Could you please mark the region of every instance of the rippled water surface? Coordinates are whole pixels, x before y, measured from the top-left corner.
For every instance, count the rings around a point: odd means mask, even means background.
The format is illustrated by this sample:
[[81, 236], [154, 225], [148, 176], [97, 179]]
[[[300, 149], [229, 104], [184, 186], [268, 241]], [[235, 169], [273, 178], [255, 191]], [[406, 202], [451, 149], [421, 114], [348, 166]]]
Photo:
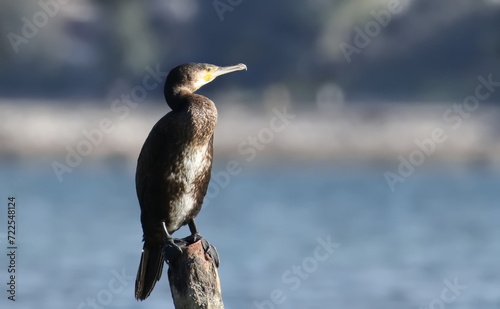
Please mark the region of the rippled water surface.
[[[386, 166], [331, 163], [271, 162], [243, 166], [242, 172], [226, 181], [212, 184], [210, 198], [197, 220], [201, 233], [218, 248], [221, 259], [220, 276], [226, 308], [439, 308], [498, 308], [500, 302], [500, 172], [481, 165], [461, 167], [429, 163], [391, 192], [383, 176]], [[141, 232], [132, 165], [112, 163], [85, 163], [66, 175], [62, 183], [58, 182], [49, 164], [22, 163], [1, 164], [1, 274], [0, 308], [173, 308], [166, 275], [161, 280], [148, 300], [138, 303], [133, 296], [134, 282], [141, 249]], [[7, 301], [6, 210], [7, 197], [12, 194], [17, 198], [17, 302]], [[214, 174], [224, 169], [225, 161], [214, 166]], [[182, 229], [175, 235], [187, 236], [187, 229]]]

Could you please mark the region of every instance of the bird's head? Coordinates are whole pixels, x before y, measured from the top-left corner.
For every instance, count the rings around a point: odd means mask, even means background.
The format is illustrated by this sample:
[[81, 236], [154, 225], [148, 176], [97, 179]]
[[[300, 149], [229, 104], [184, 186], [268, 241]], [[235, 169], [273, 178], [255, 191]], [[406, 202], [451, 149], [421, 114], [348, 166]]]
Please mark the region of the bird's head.
[[186, 63], [176, 67], [170, 71], [167, 77], [165, 85], [165, 95], [174, 93], [181, 90], [186, 90], [190, 92], [194, 92], [204, 85], [210, 82], [220, 75], [242, 70], [248, 70], [245, 64], [239, 64], [232, 66], [220, 67], [212, 64], [200, 63]]

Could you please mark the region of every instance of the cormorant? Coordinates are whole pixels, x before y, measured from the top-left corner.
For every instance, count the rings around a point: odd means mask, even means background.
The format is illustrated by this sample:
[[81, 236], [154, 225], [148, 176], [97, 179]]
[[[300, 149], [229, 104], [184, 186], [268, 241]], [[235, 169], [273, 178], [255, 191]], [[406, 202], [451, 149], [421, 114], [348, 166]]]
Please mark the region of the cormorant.
[[136, 189], [141, 209], [141, 220], [144, 244], [135, 285], [135, 297], [141, 301], [148, 297], [162, 274], [164, 255], [164, 245], [182, 251], [174, 242], [170, 235], [188, 223], [193, 241], [200, 237], [195, 226], [194, 219], [199, 212], [210, 181], [212, 163], [213, 135], [217, 120], [217, 110], [213, 102], [206, 97], [193, 93], [198, 89], [221, 75], [247, 69], [244, 64], [223, 67], [202, 63], [187, 63], [176, 67], [169, 72], [164, 87], [164, 97], [172, 110], [158, 121], [151, 131], [144, 144], [138, 159], [136, 174]]

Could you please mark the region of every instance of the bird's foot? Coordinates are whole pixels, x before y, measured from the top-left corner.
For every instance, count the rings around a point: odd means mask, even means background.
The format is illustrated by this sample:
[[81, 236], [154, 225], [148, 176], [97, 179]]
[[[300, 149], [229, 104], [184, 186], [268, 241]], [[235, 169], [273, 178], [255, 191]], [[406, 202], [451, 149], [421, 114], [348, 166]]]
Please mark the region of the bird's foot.
[[177, 239], [171, 238], [165, 240], [163, 248], [163, 252], [164, 260], [169, 264], [179, 256], [182, 254], [183, 250], [187, 245], [187, 243], [182, 239]]
[[164, 244], [163, 251], [165, 261], [170, 264], [174, 260], [183, 253], [183, 250], [188, 246], [198, 241], [201, 241], [202, 246], [206, 254], [210, 256], [218, 269], [220, 262], [219, 254], [216, 249], [216, 247], [211, 244], [204, 238], [198, 233], [194, 234], [189, 236], [181, 239], [175, 238], [167, 239]]
[[182, 240], [187, 245], [193, 244], [194, 243], [198, 241], [201, 241], [202, 246], [203, 246], [205, 253], [209, 255], [213, 260], [217, 268], [219, 267], [220, 259], [219, 260], [219, 255], [216, 249], [216, 247], [211, 244], [202, 236], [198, 233], [195, 233], [191, 235], [180, 240]]
[[217, 268], [219, 267], [220, 259], [219, 260], [219, 255], [216, 249], [216, 247], [209, 243], [205, 238], [201, 238], [201, 242], [205, 252], [207, 254], [211, 257], [215, 264]]
[[191, 235], [184, 238], [183, 240], [189, 244], [189, 245], [194, 243], [198, 241], [203, 239], [203, 238], [199, 233], [195, 233]]

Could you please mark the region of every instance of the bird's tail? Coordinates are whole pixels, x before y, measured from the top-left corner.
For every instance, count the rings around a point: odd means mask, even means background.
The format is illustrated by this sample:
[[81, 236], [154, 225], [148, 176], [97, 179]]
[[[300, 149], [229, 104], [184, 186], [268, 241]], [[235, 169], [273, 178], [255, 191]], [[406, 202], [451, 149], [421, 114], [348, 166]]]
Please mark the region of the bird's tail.
[[143, 300], [147, 298], [153, 290], [156, 283], [161, 277], [163, 266], [163, 255], [161, 246], [151, 246], [145, 243], [143, 249], [140, 262], [135, 284], [135, 297], [139, 300]]

